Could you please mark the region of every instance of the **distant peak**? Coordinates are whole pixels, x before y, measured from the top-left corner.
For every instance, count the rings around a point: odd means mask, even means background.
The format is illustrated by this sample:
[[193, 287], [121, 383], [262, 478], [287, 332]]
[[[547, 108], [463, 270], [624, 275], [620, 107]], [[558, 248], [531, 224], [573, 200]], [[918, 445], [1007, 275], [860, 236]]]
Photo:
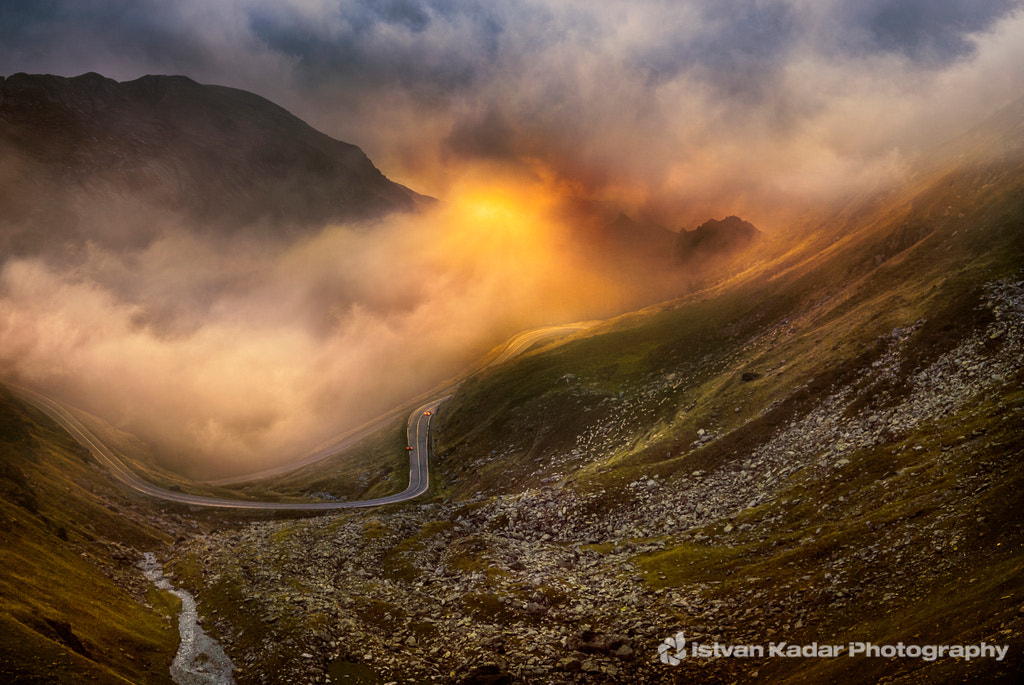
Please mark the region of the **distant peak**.
[[751, 235], [757, 235], [761, 233], [757, 228], [750, 223], [734, 215], [731, 215], [721, 220], [709, 219], [698, 227], [695, 231], [704, 231], [708, 232], [719, 231], [728, 231], [753, 234]]
[[117, 82], [113, 79], [111, 79], [95, 72], [87, 72], [73, 78], [69, 79], [74, 82], [87, 83], [107, 83], [116, 84]]
[[181, 86], [198, 87], [202, 85], [187, 76], [181, 75], [155, 75], [151, 74], [124, 83], [137, 83], [144, 84], [149, 83], [168, 84]]
[[760, 239], [763, 233], [750, 223], [734, 215], [730, 215], [721, 220], [710, 219], [691, 231], [681, 230], [676, 243], [677, 256], [685, 263], [694, 259], [728, 255], [740, 251]]

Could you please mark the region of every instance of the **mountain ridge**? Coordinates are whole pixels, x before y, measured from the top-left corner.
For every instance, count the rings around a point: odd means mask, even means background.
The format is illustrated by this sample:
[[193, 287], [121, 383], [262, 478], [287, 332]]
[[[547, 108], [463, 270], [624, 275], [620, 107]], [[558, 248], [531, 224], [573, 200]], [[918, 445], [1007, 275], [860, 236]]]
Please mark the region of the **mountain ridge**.
[[[0, 144], [16, 159], [7, 161], [11, 183], [0, 195], [0, 203], [11, 217], [37, 221], [41, 218], [51, 229], [74, 235], [81, 205], [98, 205], [93, 196], [102, 193], [110, 213], [131, 224], [136, 234], [148, 235], [147, 218], [134, 216], [142, 204], [183, 215], [186, 225], [199, 223], [231, 234], [263, 224], [277, 231], [299, 231], [326, 223], [372, 219], [393, 211], [413, 211], [433, 201], [386, 178], [357, 146], [333, 139], [261, 96], [234, 88], [202, 85], [184, 76], [147, 76], [121, 83], [90, 72], [74, 78], [18, 73], [0, 80]], [[132, 241], [132, 236], [100, 234], [108, 240]]]
[[675, 243], [675, 255], [678, 260], [687, 264], [702, 260], [720, 258], [734, 254], [748, 247], [762, 238], [763, 234], [756, 227], [734, 215], [730, 215], [721, 220], [709, 219], [690, 232], [684, 228], [680, 230]]

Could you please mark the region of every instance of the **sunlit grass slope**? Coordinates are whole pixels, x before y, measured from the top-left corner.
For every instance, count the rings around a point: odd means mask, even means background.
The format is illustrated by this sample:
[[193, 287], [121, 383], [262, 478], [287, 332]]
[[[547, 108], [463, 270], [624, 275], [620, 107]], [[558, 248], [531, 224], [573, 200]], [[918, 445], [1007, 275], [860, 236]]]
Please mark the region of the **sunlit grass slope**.
[[[818, 237], [784, 249], [774, 244], [775, 254], [749, 256], [757, 266], [699, 293], [608, 322], [589, 335], [542, 354], [530, 354], [468, 380], [439, 414], [439, 455], [458, 454], [457, 463], [440, 462], [455, 494], [536, 485], [543, 476], [532, 464], [547, 464], [546, 455], [580, 452], [578, 436], [596, 421], [614, 424], [623, 437], [617, 448], [603, 454], [599, 464], [584, 461], [570, 466], [629, 477], [654, 467], [664, 475], [689, 468], [699, 459], [712, 467], [728, 457], [688, 449], [701, 428], [725, 434], [743, 425], [763, 431], [815, 400], [814, 391], [827, 387], [884, 353], [882, 336], [925, 319], [911, 342], [920, 367], [960, 342], [966, 332], [985, 323], [977, 307], [984, 283], [1019, 275], [1024, 267], [1024, 167], [1019, 163], [954, 170], [919, 182], [899, 195], [858, 202], [813, 226]], [[643, 395], [642, 408], [625, 414], [616, 406], [626, 395]], [[831, 237], [824, 247], [820, 236]]]
[[[979, 366], [1004, 354], [1005, 337], [991, 326], [1001, 313], [985, 303], [988, 284], [1024, 280], [1024, 167], [1018, 154], [992, 162], [969, 161], [920, 178], [899, 192], [855, 202], [749, 255], [736, 276], [674, 302], [609, 322], [591, 335], [542, 353], [525, 356], [467, 382], [438, 414], [438, 468], [443, 490], [455, 498], [513, 492], [552, 485], [587, 495], [591, 514], [627, 521], [638, 501], [636, 485], [652, 478], [679, 488], [705, 478], [731, 484], [770, 477], [753, 466], [779, 436], [813, 419], [855, 423], [911, 403], [914, 384], [940, 359], [954, 359], [966, 341], [982, 339]], [[709, 598], [749, 602], [750, 623], [762, 619], [783, 639], [895, 642], [1013, 643], [1022, 634], [1019, 607], [1024, 599], [1024, 481], [1023, 370], [1019, 362], [983, 396], [971, 396], [868, 448], [813, 444], [805, 451], [771, 456], [799, 467], [764, 498], [736, 507], [734, 513], [657, 540], [663, 550], [634, 556], [647, 584], [660, 588], [705, 586]], [[1006, 678], [1024, 668], [1018, 647], [1007, 662], [866, 663], [852, 673], [849, 660], [774, 660], [762, 665], [761, 676], [776, 682], [866, 682], [919, 668], [908, 682], [945, 682], [962, 677]], [[803, 614], [766, 613], [769, 603], [798, 605]], [[832, 592], [838, 577], [858, 588], [857, 596]], [[835, 417], [828, 416], [826, 399], [844, 392]], [[680, 626], [695, 621], [680, 608]]]
[[178, 644], [175, 598], [152, 588], [134, 566], [143, 551], [160, 549], [169, 539], [158, 525], [164, 515], [148, 510], [145, 504], [120, 492], [96, 466], [90, 454], [42, 414], [16, 400], [5, 388], [0, 387], [0, 634], [0, 681], [7, 683], [169, 683], [168, 669]]

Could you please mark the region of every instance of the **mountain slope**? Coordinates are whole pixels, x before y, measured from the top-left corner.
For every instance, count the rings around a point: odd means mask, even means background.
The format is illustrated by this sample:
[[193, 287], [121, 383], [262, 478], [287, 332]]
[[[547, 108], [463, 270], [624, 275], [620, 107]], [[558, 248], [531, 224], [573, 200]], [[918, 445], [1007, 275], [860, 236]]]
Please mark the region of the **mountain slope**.
[[658, 225], [636, 221], [621, 213], [612, 221], [578, 237], [599, 253], [606, 255], [610, 258], [633, 262], [650, 266], [662, 266], [672, 249], [673, 244], [677, 237], [675, 233]]
[[415, 209], [429, 200], [386, 178], [358, 147], [327, 137], [276, 105], [252, 93], [225, 87], [199, 84], [183, 76], [146, 76], [123, 84], [90, 72], [74, 78], [19, 74], [0, 79], [0, 149], [4, 154], [0, 169], [4, 182], [0, 200], [9, 227], [20, 224], [25, 228], [16, 238], [5, 236], [7, 249], [24, 250], [36, 247], [30, 227], [45, 225], [50, 240], [81, 238], [77, 231], [89, 228], [88, 238], [122, 243], [143, 241], [153, 236], [152, 210], [171, 211], [203, 232], [299, 229], [331, 222], [371, 218], [390, 211]]
[[[528, 499], [545, 483], [567, 483], [560, 493], [540, 497], [558, 506], [558, 516], [526, 514], [527, 529], [544, 531], [555, 540], [637, 545], [631, 560], [650, 588], [672, 590], [679, 599], [661, 636], [683, 629], [694, 639], [768, 643], [768, 639], [944, 643], [1019, 641], [1021, 586], [1020, 470], [1024, 331], [1024, 164], [1005, 158], [994, 163], [965, 165], [923, 180], [872, 209], [826, 250], [797, 248], [760, 271], [657, 312], [625, 317], [600, 335], [521, 362], [467, 387], [439, 414], [441, 467], [456, 494], [508, 492], [510, 483]], [[1008, 677], [1022, 668], [1019, 657], [1012, 663], [865, 663], [764, 662], [746, 671], [735, 661], [695, 664], [679, 669], [691, 676], [733, 678], [758, 669], [774, 681], [815, 679], [871, 682], [894, 674], [909, 682], [943, 682], [953, 677]]]
[[170, 683], [169, 666], [178, 646], [175, 599], [154, 589], [135, 565], [144, 552], [162, 549], [172, 537], [169, 531], [186, 532], [189, 527], [174, 515], [151, 509], [149, 503], [121, 493], [95, 464], [90, 454], [42, 414], [23, 404], [0, 386], [0, 554], [0, 680], [11, 683], [91, 682], [104, 683]]
[[[322, 680], [482, 683], [830, 682], [873, 683], [1017, 682], [1024, 671], [1024, 521], [1024, 431], [1024, 160], [1020, 118], [1011, 107], [981, 129], [996, 157], [954, 155], [894, 191], [854, 202], [808, 221], [801, 231], [751, 248], [743, 271], [681, 299], [610, 321], [560, 344], [547, 345], [469, 379], [437, 413], [433, 499], [368, 512], [234, 525], [177, 540], [172, 566], [236, 664], [238, 683]], [[161, 538], [138, 506], [76, 460], [74, 445], [22, 406], [4, 400], [3, 513], [10, 525], [4, 592], [5, 669], [27, 677], [82, 671], [145, 678], [144, 668], [109, 648], [111, 615], [132, 614], [131, 625], [152, 627], [155, 613], [139, 612], [104, 580], [99, 542], [135, 539], [126, 558]], [[659, 647], [682, 631], [689, 643], [758, 644], [998, 645], [1010, 648], [1005, 658], [684, 658], [676, 666], [658, 660]], [[18, 584], [20, 579], [67, 566], [116, 599], [99, 621], [94, 608]], [[141, 638], [132, 642], [159, 671], [157, 652]], [[51, 649], [71, 660], [57, 667], [38, 657]], [[323, 484], [336, 476], [337, 462], [324, 465]]]
[[[1024, 488], [1024, 185], [1024, 157], [1010, 154], [994, 159], [964, 159], [921, 174], [904, 188], [854, 202], [806, 224], [806, 233], [753, 248], [743, 273], [685, 298], [619, 318], [558, 345], [541, 348], [468, 380], [436, 414], [435, 498], [428, 503], [295, 523], [258, 524], [180, 546], [178, 574], [211, 610], [241, 603], [247, 608], [224, 633], [237, 662], [257, 666], [239, 681], [258, 683], [325, 673], [383, 681], [606, 683], [699, 682], [1017, 682], [1024, 669], [1024, 527], [1020, 518]], [[681, 630], [690, 644], [799, 644], [1001, 645], [1010, 648], [1004, 658], [692, 658], [674, 666], [658, 660], [658, 647]], [[1018, 149], [1019, 126], [1004, 128], [1004, 150]]]

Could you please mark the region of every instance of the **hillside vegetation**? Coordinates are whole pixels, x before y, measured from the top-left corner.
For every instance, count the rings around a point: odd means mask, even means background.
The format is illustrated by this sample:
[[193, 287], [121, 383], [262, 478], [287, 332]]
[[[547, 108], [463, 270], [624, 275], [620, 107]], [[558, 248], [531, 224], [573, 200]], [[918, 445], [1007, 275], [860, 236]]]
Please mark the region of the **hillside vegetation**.
[[168, 668], [178, 646], [176, 599], [153, 588], [136, 567], [144, 551], [162, 550], [174, 532], [189, 533], [191, 524], [176, 513], [154, 511], [149, 503], [120, 491], [96, 465], [92, 456], [45, 416], [15, 398], [0, 385], [0, 596], [0, 680], [6, 683], [170, 683]]
[[[973, 134], [1003, 137], [1005, 154], [983, 160], [947, 149], [941, 162], [898, 191], [854, 200], [748, 252], [731, 276], [687, 297], [619, 319], [483, 372], [465, 382], [438, 413], [431, 501], [296, 522], [265, 523], [195, 538], [178, 549], [178, 576], [199, 595], [240, 670], [239, 683], [351, 676], [346, 682], [718, 682], [942, 683], [958, 680], [1015, 682], [1024, 669], [1020, 646], [1024, 628], [1023, 432], [1024, 402], [1024, 161], [1018, 139], [991, 128]], [[692, 642], [736, 644], [979, 644], [1009, 645], [1006, 659], [820, 658], [688, 658], [675, 667], [658, 661], [658, 645], [681, 630]], [[231, 606], [245, 607], [233, 619], [224, 615]]]

